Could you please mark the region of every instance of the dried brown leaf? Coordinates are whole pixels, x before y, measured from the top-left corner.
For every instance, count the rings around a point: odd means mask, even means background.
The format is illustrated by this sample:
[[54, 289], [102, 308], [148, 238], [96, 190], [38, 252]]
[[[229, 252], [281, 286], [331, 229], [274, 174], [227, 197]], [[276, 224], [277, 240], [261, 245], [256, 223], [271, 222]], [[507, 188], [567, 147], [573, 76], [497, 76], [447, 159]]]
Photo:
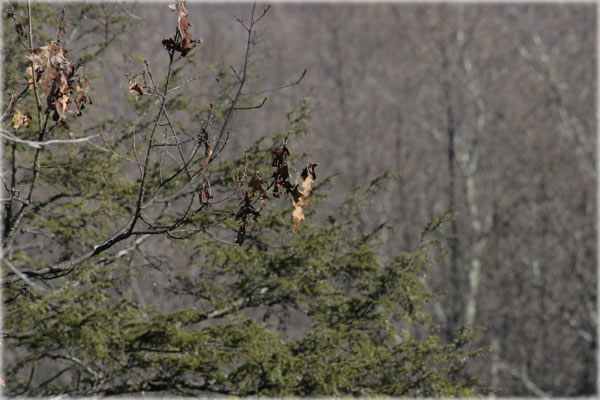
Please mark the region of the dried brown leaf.
[[21, 127], [21, 126], [25, 126], [27, 129], [30, 125], [29, 122], [32, 118], [31, 115], [26, 114], [22, 113], [19, 109], [13, 115], [12, 121], [12, 125], [14, 129], [17, 129]]
[[204, 171], [207, 167], [211, 157], [213, 153], [213, 151], [211, 148], [211, 147], [208, 142], [205, 142], [205, 158], [203, 164], [203, 169]]
[[318, 164], [319, 163], [312, 163], [310, 164], [302, 170], [301, 175], [302, 179], [305, 179], [309, 176], [309, 174], [312, 179], [312, 180], [316, 180], [316, 174], [314, 170]]
[[187, 30], [189, 26], [188, 20], [189, 14], [185, 6], [185, 1], [178, 1], [174, 4], [169, 4], [168, 7], [171, 11], [178, 11], [178, 29], [180, 34], [183, 39], [188, 35]]
[[200, 203], [203, 204], [208, 204], [209, 201], [212, 197], [209, 189], [206, 184], [207, 183], [204, 183], [199, 193], [198, 194]]
[[289, 191], [292, 197], [292, 205], [294, 206], [294, 210], [292, 213], [294, 226], [297, 228], [304, 219], [304, 215], [302, 206], [307, 206], [313, 203], [307, 198], [312, 192], [312, 185], [316, 176], [314, 169], [318, 164], [312, 163], [303, 169], [301, 173], [303, 180], [302, 184], [300, 185], [296, 182]]
[[257, 172], [252, 178], [247, 186], [253, 191], [264, 193], [266, 191], [267, 187], [263, 182], [263, 180], [259, 173]]
[[178, 11], [178, 19], [177, 28], [181, 37], [179, 44], [172, 39], [164, 39], [162, 42], [165, 47], [169, 50], [175, 50], [180, 52], [184, 58], [190, 50], [191, 51], [198, 43], [202, 43], [202, 40], [194, 40], [188, 32], [190, 25], [188, 21], [189, 17], [189, 13], [185, 7], [185, 0], [180, 0], [173, 4], [169, 4], [168, 7], [171, 11]]
[[295, 228], [298, 228], [300, 224], [305, 218], [304, 219], [304, 214], [301, 206], [292, 201], [293, 207], [294, 205], [294, 210], [292, 213], [293, 219], [293, 223]]
[[129, 92], [135, 95], [136, 99], [136, 103], [140, 97], [144, 95], [147, 95], [148, 93], [144, 91], [144, 90], [137, 82], [133, 81], [131, 81], [128, 88]]
[[65, 94], [69, 92], [70, 88], [70, 79], [74, 72], [74, 68], [66, 57], [68, 50], [60, 46], [56, 43], [52, 41], [49, 45], [34, 49], [31, 56], [27, 57], [33, 64], [33, 68], [35, 72], [40, 78], [40, 87], [43, 93], [48, 92], [51, 87], [53, 82], [61, 93]]
[[305, 196], [309, 196], [312, 191], [312, 185], [313, 181], [312, 176], [308, 176], [303, 182], [301, 187], [301, 191], [304, 197]]
[[273, 149], [272, 152], [273, 155], [272, 166], [276, 167], [280, 167], [286, 164], [286, 157], [290, 154], [289, 150], [285, 144], [283, 146]]
[[69, 96], [67, 95], [61, 95], [55, 99], [53, 103], [55, 111], [57, 112], [59, 116], [61, 121], [66, 120], [66, 113], [69, 112], [75, 113], [70, 107], [71, 100]]

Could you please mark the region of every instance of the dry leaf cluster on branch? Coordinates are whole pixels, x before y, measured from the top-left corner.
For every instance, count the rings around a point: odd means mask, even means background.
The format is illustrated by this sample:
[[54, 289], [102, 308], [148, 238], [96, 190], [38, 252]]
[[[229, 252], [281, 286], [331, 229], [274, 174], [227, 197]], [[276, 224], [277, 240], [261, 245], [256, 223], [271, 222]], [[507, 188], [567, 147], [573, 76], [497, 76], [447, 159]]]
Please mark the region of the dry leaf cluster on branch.
[[[39, 82], [42, 93], [47, 93], [46, 101], [49, 111], [53, 111], [53, 121], [59, 121], [66, 128], [68, 128], [67, 113], [71, 113], [77, 116], [81, 115], [86, 103], [91, 103], [88, 93], [91, 87], [90, 81], [85, 75], [79, 76], [75, 74], [76, 69], [67, 58], [68, 50], [61, 46], [62, 37], [66, 31], [61, 19], [56, 41], [52, 41], [47, 45], [33, 50], [28, 58], [33, 65], [26, 70], [31, 77], [30, 83], [33, 87], [33, 81]], [[17, 124], [13, 122], [13, 127], [18, 128]], [[72, 105], [76, 106], [75, 110]]]
[[[318, 163], [309, 163], [301, 172], [302, 184], [298, 184], [298, 179], [293, 185], [289, 180], [289, 169], [287, 161], [287, 157], [290, 153], [285, 140], [283, 145], [272, 150], [272, 166], [276, 169], [272, 176], [273, 182], [268, 186], [264, 181], [258, 172], [253, 176], [247, 186], [244, 202], [237, 214], [235, 219], [240, 220], [240, 223], [235, 242], [241, 245], [244, 239], [250, 217], [256, 220], [266, 203], [268, 187], [272, 186], [273, 186], [272, 194], [274, 198], [279, 198], [282, 192], [289, 195], [294, 209], [292, 213], [294, 227], [298, 228], [300, 224], [304, 219], [304, 215], [302, 207], [313, 204], [308, 198], [312, 192], [312, 186], [316, 176], [315, 169]], [[259, 193], [259, 199], [261, 206], [258, 210], [253, 205], [253, 200], [255, 193]]]

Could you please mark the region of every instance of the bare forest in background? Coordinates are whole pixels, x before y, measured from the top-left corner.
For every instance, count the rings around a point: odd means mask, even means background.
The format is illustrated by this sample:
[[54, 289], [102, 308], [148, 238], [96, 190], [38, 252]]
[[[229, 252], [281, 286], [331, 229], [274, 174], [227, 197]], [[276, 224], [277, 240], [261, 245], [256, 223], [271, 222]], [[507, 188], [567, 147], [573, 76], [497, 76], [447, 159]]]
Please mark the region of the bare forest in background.
[[[453, 208], [457, 217], [444, 228], [450, 238], [443, 258], [435, 261], [425, 284], [436, 294], [427, 305], [435, 320], [444, 326], [444, 340], [452, 340], [452, 332], [464, 324], [480, 327], [475, 345], [490, 348], [488, 355], [468, 362], [467, 374], [478, 375], [484, 385], [499, 389], [498, 396], [572, 396], [597, 394], [597, 267], [596, 58], [597, 10], [594, 4], [275, 4], [256, 31], [260, 50], [250, 66], [246, 91], [288, 84], [307, 72], [300, 86], [266, 95], [268, 99], [261, 109], [238, 113], [230, 124], [232, 135], [222, 157], [233, 157], [275, 128], [285, 126], [287, 113], [308, 96], [313, 100], [312, 133], [294, 146], [297, 152], [310, 151], [319, 164], [320, 177], [334, 176], [328, 196], [341, 201], [352, 189], [389, 170], [387, 188], [360, 214], [360, 223], [370, 230], [387, 221], [379, 250], [382, 258], [417, 247], [423, 228], [431, 218]], [[88, 118], [99, 121], [124, 117], [133, 110], [109, 99], [124, 95], [131, 80], [125, 74], [142, 69], [141, 59], [147, 58], [157, 77], [165, 73], [156, 44], [173, 33], [173, 16], [165, 12], [165, 4], [125, 3], [133, 26], [93, 69], [99, 77], [93, 81], [94, 110]], [[207, 86], [191, 86], [182, 91], [192, 105], [207, 104], [219, 91], [210, 66], [236, 64], [246, 48], [239, 38], [244, 29], [233, 17], [247, 15], [252, 4], [224, 5], [187, 3], [194, 37], [204, 40], [191, 53], [198, 64], [184, 73], [188, 79], [205, 79]], [[134, 288], [142, 304], [159, 303], [167, 311], [183, 305], [172, 293], [158, 296], [143, 286]], [[330, 209], [316, 209], [316, 219], [325, 221]], [[176, 259], [181, 256], [167, 247], [155, 250]], [[304, 320], [298, 319], [290, 329], [302, 332]]]

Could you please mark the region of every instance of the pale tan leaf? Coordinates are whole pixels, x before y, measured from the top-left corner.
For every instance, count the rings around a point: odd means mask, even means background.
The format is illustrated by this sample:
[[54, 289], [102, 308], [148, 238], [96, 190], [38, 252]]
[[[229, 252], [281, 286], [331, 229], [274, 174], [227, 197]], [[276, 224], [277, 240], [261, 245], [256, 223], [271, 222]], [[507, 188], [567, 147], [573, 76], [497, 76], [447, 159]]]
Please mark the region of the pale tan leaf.
[[301, 186], [301, 190], [300, 190], [303, 196], [305, 196], [305, 197], [310, 195], [312, 191], [312, 186], [313, 180], [311, 176], [308, 176], [303, 182]]
[[213, 151], [208, 143], [209, 142], [205, 142], [205, 158], [203, 164], [203, 170], [207, 168], [208, 164], [213, 153]]
[[295, 228], [298, 228], [300, 224], [304, 219], [304, 215], [303, 212], [302, 207], [298, 205], [299, 204], [293, 202], [294, 207], [294, 211], [292, 213], [293, 219], [293, 223]]
[[13, 115], [12, 122], [13, 128], [16, 129], [20, 128], [22, 126], [29, 127], [29, 121], [31, 120], [31, 116], [23, 113], [19, 110], [17, 110]]

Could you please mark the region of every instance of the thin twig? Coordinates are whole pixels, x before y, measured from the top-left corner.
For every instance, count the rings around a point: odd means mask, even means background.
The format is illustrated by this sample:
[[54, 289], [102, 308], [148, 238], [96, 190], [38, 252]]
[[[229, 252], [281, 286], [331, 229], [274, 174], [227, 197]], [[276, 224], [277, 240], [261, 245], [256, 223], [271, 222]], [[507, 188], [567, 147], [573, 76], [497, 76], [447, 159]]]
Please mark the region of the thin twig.
[[15, 102], [16, 104], [17, 96], [13, 93], [11, 94], [11, 98], [8, 105], [7, 106], [5, 111], [0, 118], [0, 122], [3, 122], [7, 120], [13, 113]]
[[[162, 99], [163, 103], [163, 111], [164, 115], [167, 120], [167, 125], [168, 125], [175, 140], [178, 145], [177, 148], [182, 161], [183, 161], [185, 165], [185, 158], [182, 151], [179, 140], [169, 116], [168, 112], [164, 106], [165, 100], [167, 99]], [[146, 66], [147, 71], [156, 93], [158, 93], [158, 89], [154, 81], [148, 62], [145, 60], [144, 62]], [[168, 83], [167, 81], [165, 88], [163, 96], [166, 98], [168, 91]], [[191, 175], [189, 170], [186, 165], [185, 170], [189, 180]], [[164, 151], [164, 149], [160, 152]]]
[[216, 82], [218, 83], [219, 87], [221, 90], [229, 100], [233, 103], [234, 100], [230, 96], [222, 85], [219, 78], [216, 78]]
[[254, 21], [254, 24], [258, 23], [267, 13], [270, 10], [271, 6], [272, 5], [268, 5], [263, 11], [263, 14]]
[[105, 151], [109, 151], [118, 158], [121, 159], [140, 165], [139, 162], [136, 161], [121, 155], [115, 152], [109, 145], [104, 138], [103, 134], [98, 134], [101, 138], [106, 149], [99, 146], [96, 146], [99, 148]]
[[266, 103], [267, 99], [267, 97], [264, 97], [263, 101], [258, 105], [254, 106], [244, 107], [235, 107], [234, 110], [245, 110], [256, 109], [260, 108]]
[[[35, 66], [33, 61], [30, 61], [31, 65], [32, 73], [32, 83], [36, 104], [36, 108], [38, 116], [38, 128], [41, 135], [41, 108], [39, 100], [37, 93], [36, 82], [37, 81], [36, 76]], [[31, 0], [28, 0], [28, 18], [29, 28], [30, 56], [33, 56], [33, 20], [31, 12]]]
[[50, 291], [31, 281], [27, 276], [14, 266], [11, 262], [4, 258], [3, 262], [12, 270], [28, 285], [32, 288], [36, 290], [40, 291], [44, 293], [48, 293]]
[[292, 86], [299, 85], [302, 80], [303, 80], [307, 73], [307, 69], [304, 69], [299, 79], [294, 82], [280, 86], [275, 88], [245, 93], [241, 94], [245, 96], [249, 95], [262, 94], [271, 92], [275, 92]]
[[241, 79], [239, 75], [235, 69], [231, 64], [230, 67], [236, 76], [239, 82], [241, 82]]
[[195, 81], [200, 79], [200, 77], [194, 77], [187, 80], [181, 84], [172, 88], [168, 89], [168, 92], [174, 91], [186, 86], [187, 85], [191, 82]]
[[101, 136], [101, 134], [97, 134], [86, 137], [75, 139], [54, 139], [46, 141], [33, 141], [21, 139], [15, 136], [11, 133], [3, 129], [0, 129], [0, 137], [13, 142], [24, 144], [28, 146], [33, 148], [40, 149], [44, 146], [52, 145], [57, 144], [72, 144], [86, 142], [97, 137]]

